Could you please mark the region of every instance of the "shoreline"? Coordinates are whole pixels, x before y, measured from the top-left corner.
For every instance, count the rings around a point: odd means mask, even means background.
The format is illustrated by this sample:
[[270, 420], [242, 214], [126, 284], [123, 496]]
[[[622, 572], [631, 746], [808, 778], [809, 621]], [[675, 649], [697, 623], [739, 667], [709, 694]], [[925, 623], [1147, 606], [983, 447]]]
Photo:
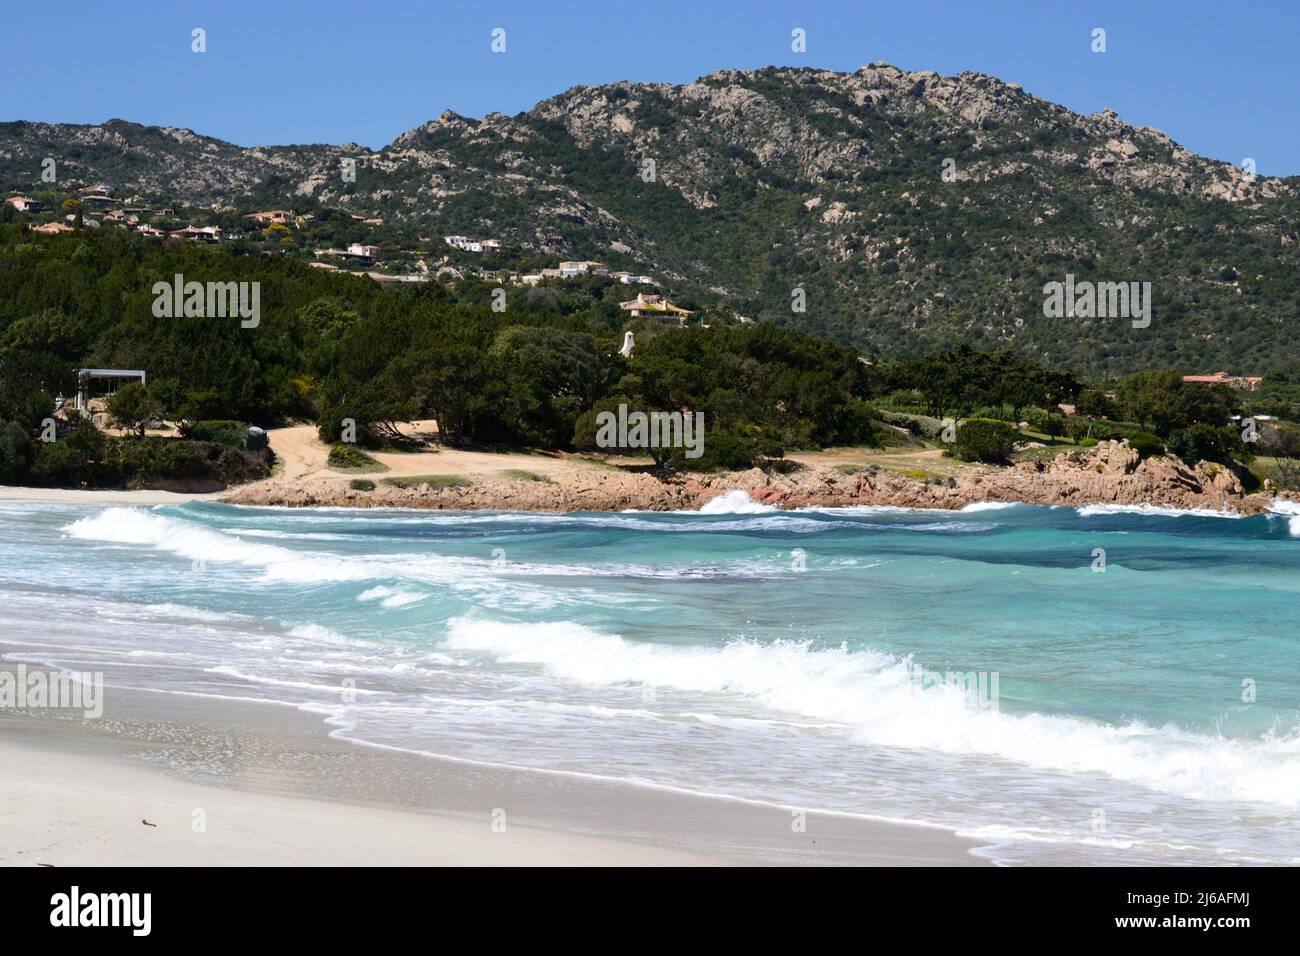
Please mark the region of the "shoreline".
[[[942, 828], [807, 811], [805, 831], [794, 832], [791, 809], [584, 775], [512, 769], [376, 747], [331, 736], [321, 718], [294, 707], [109, 687], [104, 718], [96, 721], [57, 712], [0, 711], [0, 760], [16, 770], [0, 790], [0, 865], [304, 865], [385, 863], [395, 865], [990, 865], [972, 853], [980, 844]], [[204, 831], [193, 830], [197, 810], [203, 810]]]
[[[192, 495], [144, 490], [109, 492], [74, 489], [36, 489], [5, 487], [0, 495], [0, 504], [47, 504], [62, 507], [91, 507], [96, 505], [150, 508], [165, 505], [182, 505], [195, 501], [206, 501], [238, 508], [258, 508], [307, 511], [337, 509], [419, 511], [529, 513], [559, 515], [580, 513], [597, 514], [686, 514], [719, 515], [797, 513], [801, 511], [834, 508], [879, 508], [903, 511], [946, 513], [976, 512], [983, 506], [995, 508], [1017, 506], [1074, 508], [1079, 509], [1099, 507], [1153, 515], [1219, 517], [1227, 519], [1242, 519], [1264, 514], [1293, 515], [1266, 504], [1245, 511], [1192, 505], [1188, 507], [1159, 503], [1136, 502], [1088, 501], [1069, 504], [1047, 504], [1035, 501], [978, 499], [937, 504], [911, 505], [855, 501], [838, 504], [797, 505], [793, 504], [769, 505], [751, 496], [747, 501], [757, 507], [752, 511], [701, 511], [700, 507], [679, 509], [655, 508], [587, 509], [507, 506], [475, 503], [456, 504], [439, 502], [434, 504], [388, 503], [323, 503], [308, 505], [270, 503], [254, 504], [230, 500], [221, 493]], [[1289, 502], [1293, 499], [1280, 495], [1269, 495], [1268, 503]], [[704, 503], [728, 493], [724, 491], [707, 499]], [[38, 495], [27, 495], [26, 491], [45, 492]]]
[[217, 501], [224, 492], [210, 493], [184, 493], [161, 490], [103, 490], [69, 489], [14, 486], [0, 486], [0, 502], [16, 502], [85, 505], [126, 505], [149, 506], [173, 504], [181, 505], [194, 501]]
[[0, 487], [0, 500], [62, 504], [151, 506], [206, 501], [240, 505], [297, 508], [391, 508], [470, 511], [483, 510], [556, 513], [645, 511], [697, 512], [724, 495], [743, 494], [750, 505], [782, 510], [817, 507], [882, 506], [951, 511], [979, 504], [1022, 504], [1074, 507], [1109, 505], [1250, 516], [1272, 510], [1276, 501], [1297, 501], [1300, 496], [1264, 490], [1248, 493], [1230, 470], [1205, 461], [1190, 466], [1174, 458], [1142, 458], [1125, 443], [1103, 442], [1090, 448], [1066, 450], [1047, 460], [1022, 460], [1005, 467], [964, 464], [941, 458], [938, 449], [893, 456], [859, 448], [792, 457], [796, 469], [784, 475], [756, 468], [712, 474], [676, 474], [662, 477], [572, 456], [548, 457], [517, 453], [440, 451], [375, 454], [386, 471], [370, 475], [364, 488], [351, 487], [358, 476], [325, 468], [326, 447], [311, 448], [311, 439], [295, 435], [280, 473], [270, 478], [212, 493], [189, 493], [160, 490], [96, 490]]

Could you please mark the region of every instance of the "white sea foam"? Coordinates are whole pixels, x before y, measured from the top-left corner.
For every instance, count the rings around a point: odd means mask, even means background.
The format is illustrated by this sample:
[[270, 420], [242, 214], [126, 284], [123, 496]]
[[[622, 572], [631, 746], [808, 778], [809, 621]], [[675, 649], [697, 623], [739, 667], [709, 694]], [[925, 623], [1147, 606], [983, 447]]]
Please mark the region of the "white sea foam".
[[856, 516], [878, 514], [932, 514], [945, 513], [947, 509], [925, 509], [906, 506], [888, 505], [864, 505], [830, 506], [810, 506], [792, 510], [797, 513], [809, 512], [829, 515]]
[[1274, 499], [1270, 506], [1270, 513], [1286, 517], [1288, 521], [1289, 532], [1292, 537], [1300, 538], [1300, 503], [1283, 499]]
[[351, 540], [350, 536], [341, 534], [320, 532], [298, 532], [240, 528], [237, 533], [243, 537], [248, 537], [288, 540], [342, 541]]
[[[343, 685], [332, 685], [313, 682], [284, 679], [254, 673], [229, 665], [220, 665], [204, 669], [206, 672], [234, 678], [252, 684], [296, 690], [318, 692], [334, 695], [341, 694], [344, 689]], [[348, 692], [357, 695], [375, 695], [381, 692], [359, 687], [347, 687]]]
[[376, 586], [365, 591], [357, 596], [357, 600], [364, 602], [378, 601], [383, 608], [399, 608], [425, 600], [428, 595], [414, 590], [381, 586]]
[[286, 633], [291, 637], [314, 643], [351, 647], [362, 646], [368, 646], [370, 642], [351, 639], [327, 627], [311, 622], [292, 625]]
[[959, 509], [961, 513], [969, 513], [1006, 510], [1023, 506], [1018, 502], [986, 501], [980, 502], [972, 502]]
[[742, 514], [757, 514], [774, 513], [780, 510], [776, 506], [755, 501], [750, 497], [749, 493], [743, 490], [733, 489], [711, 499], [702, 506], [697, 513], [705, 515]]
[[1076, 510], [1079, 515], [1086, 517], [1117, 514], [1136, 514], [1148, 516], [1179, 517], [1188, 516], [1239, 519], [1245, 516], [1235, 511], [1197, 508], [1189, 509], [1181, 509], [1170, 506], [1151, 504], [1093, 504], [1080, 506]]
[[191, 560], [262, 568], [268, 580], [308, 583], [316, 581], [362, 580], [372, 575], [363, 564], [336, 558], [330, 555], [296, 552], [281, 546], [245, 541], [237, 536], [166, 516], [131, 508], [114, 507], [74, 522], [64, 530], [70, 537], [82, 540], [148, 546]]
[[166, 618], [178, 618], [212, 623], [237, 621], [245, 616], [236, 614], [210, 611], [172, 603], [144, 605], [144, 610]]
[[[150, 547], [189, 560], [258, 568], [264, 581], [273, 583], [312, 584], [381, 581], [421, 582], [474, 591], [487, 603], [547, 608], [571, 599], [556, 589], [526, 583], [530, 577], [675, 579], [725, 577], [766, 577], [772, 567], [747, 561], [712, 565], [674, 566], [619, 564], [589, 565], [510, 561], [500, 564], [490, 556], [448, 556], [431, 553], [345, 556], [326, 551], [294, 550], [290, 546], [243, 540], [239, 532], [225, 532], [173, 517], [130, 508], [110, 508], [65, 527], [67, 535], [80, 540]], [[395, 609], [424, 600], [428, 595], [414, 588], [377, 584], [358, 595], [359, 602], [378, 601], [384, 608]], [[708, 530], [737, 533], [765, 528], [766, 518], [740, 517], [709, 523]], [[827, 522], [781, 515], [782, 530], [793, 534], [826, 530]], [[937, 525], [925, 530], [980, 530], [980, 525], [945, 527]], [[686, 531], [692, 526], [680, 522], [658, 528]], [[604, 519], [619, 526], [635, 519], [624, 517]], [[499, 583], [502, 576], [514, 579], [508, 587]]]
[[970, 709], [965, 693], [954, 686], [916, 688], [906, 661], [870, 650], [816, 649], [809, 643], [736, 641], [721, 647], [694, 647], [630, 641], [574, 623], [513, 624], [466, 616], [452, 620], [445, 644], [448, 649], [487, 654], [501, 662], [536, 665], [554, 677], [591, 685], [641, 684], [697, 692], [744, 695], [776, 711], [834, 722], [854, 738], [873, 745], [995, 758], [1043, 769], [1100, 774], [1194, 799], [1251, 801], [1295, 807], [1300, 796], [1300, 738], [1293, 734], [1249, 743], [1190, 733], [1173, 726], [1153, 727], [1136, 722], [1115, 726], [1069, 717]]

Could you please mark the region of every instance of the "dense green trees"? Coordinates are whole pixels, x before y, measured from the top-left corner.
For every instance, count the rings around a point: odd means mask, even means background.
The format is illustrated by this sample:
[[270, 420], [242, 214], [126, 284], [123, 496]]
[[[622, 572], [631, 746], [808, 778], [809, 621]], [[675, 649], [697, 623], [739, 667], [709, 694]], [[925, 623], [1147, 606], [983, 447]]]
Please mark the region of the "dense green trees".
[[1273, 463], [1267, 475], [1278, 488], [1285, 490], [1300, 490], [1300, 428], [1288, 422], [1274, 422], [1266, 425], [1260, 432], [1259, 450], [1260, 454], [1273, 458]]
[[1183, 382], [1180, 372], [1171, 369], [1139, 373], [1121, 380], [1115, 388], [1115, 403], [1122, 418], [1150, 426], [1157, 435], [1166, 436], [1196, 424], [1220, 427], [1227, 425], [1231, 416], [1239, 410], [1239, 400], [1227, 386]]
[[164, 404], [148, 387], [138, 382], [132, 382], [115, 391], [108, 403], [109, 413], [119, 427], [137, 430], [140, 436], [144, 436], [146, 427], [149, 421], [158, 417], [164, 410]]
[[1083, 387], [1072, 371], [1054, 369], [1025, 358], [1013, 351], [980, 352], [963, 345], [950, 350], [881, 366], [880, 373], [886, 388], [915, 390], [921, 395], [930, 414], [935, 417], [964, 416], [981, 407], [1006, 405], [1018, 418], [1021, 410], [1032, 407], [1053, 411], [1059, 403], [1071, 401]]
[[[614, 391], [636, 409], [646, 411], [687, 409], [704, 413], [706, 425], [705, 455], [695, 467], [742, 464], [758, 457], [779, 457], [788, 449], [876, 443], [876, 423], [867, 402], [870, 392], [868, 369], [850, 349], [768, 324], [752, 328], [688, 329], [659, 335], [636, 349]], [[679, 455], [672, 462], [684, 465]]]
[[957, 430], [954, 452], [963, 461], [993, 464], [1006, 464], [1009, 460], [1015, 443], [1019, 438], [1018, 432], [1006, 423], [979, 419], [962, 422]]
[[[1142, 373], [1108, 388], [1083, 389], [1077, 377], [1009, 351], [983, 352], [961, 347], [908, 360], [871, 366], [849, 348], [772, 324], [673, 328], [648, 320], [635, 322], [636, 345], [629, 359], [618, 353], [626, 320], [614, 303], [626, 290], [595, 276], [560, 290], [510, 288], [508, 312], [491, 309], [492, 289], [481, 282], [384, 287], [365, 279], [316, 270], [282, 259], [190, 244], [150, 242], [116, 232], [37, 237], [20, 226], [0, 226], [0, 480], [87, 483], [134, 480], [133, 473], [193, 475], [205, 468], [238, 473], [234, 459], [161, 450], [154, 439], [108, 440], [84, 426], [64, 430], [53, 444], [38, 440], [58, 396], [73, 393], [78, 365], [146, 368], [150, 385], [120, 388], [110, 412], [131, 429], [156, 416], [185, 420], [185, 434], [238, 452], [248, 423], [266, 425], [289, 418], [311, 418], [329, 443], [342, 439], [350, 422], [358, 444], [373, 447], [400, 440], [399, 424], [418, 418], [436, 418], [444, 441], [454, 444], [521, 444], [551, 449], [596, 448], [596, 414], [623, 405], [638, 411], [705, 415], [703, 454], [689, 458], [682, 447], [653, 450], [659, 465], [681, 468], [742, 467], [798, 449], [879, 443], [882, 426], [872, 406], [958, 418], [1026, 419], [1039, 431], [1097, 438], [1151, 428], [1173, 451], [1223, 460], [1242, 451], [1227, 424], [1238, 403], [1227, 389], [1184, 384], [1176, 372]], [[262, 315], [257, 328], [242, 328], [238, 319], [154, 316], [152, 286], [179, 274], [198, 282], [260, 282]], [[965, 450], [976, 460], [1004, 460], [1011, 450], [1007, 431], [968, 422]], [[1062, 419], [1055, 406], [1076, 399], [1091, 418]]]
[[1188, 461], [1205, 460], [1225, 463], [1249, 459], [1249, 452], [1237, 428], [1230, 423], [1241, 407], [1240, 397], [1228, 386], [1185, 382], [1176, 369], [1140, 373], [1123, 379], [1116, 385], [1114, 407], [1121, 417], [1150, 428], [1168, 451]]

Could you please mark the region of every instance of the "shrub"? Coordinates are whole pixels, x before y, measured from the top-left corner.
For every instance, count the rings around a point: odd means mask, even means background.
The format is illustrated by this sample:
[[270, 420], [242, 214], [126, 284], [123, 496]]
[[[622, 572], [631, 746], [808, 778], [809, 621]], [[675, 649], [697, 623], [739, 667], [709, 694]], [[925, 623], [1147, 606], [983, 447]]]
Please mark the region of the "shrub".
[[1032, 430], [1050, 434], [1049, 429], [1052, 425], [1052, 415], [1046, 410], [1035, 407], [1022, 409], [1022, 419], [1027, 422]]
[[108, 401], [108, 410], [112, 418], [120, 427], [133, 429], [143, 436], [148, 423], [162, 414], [164, 407], [153, 391], [138, 382], [131, 382], [117, 390]]
[[770, 474], [787, 475], [806, 470], [806, 466], [799, 462], [793, 460], [780, 458], [766, 459], [757, 462], [763, 471]]
[[1163, 454], [1164, 446], [1160, 439], [1155, 435], [1148, 432], [1136, 432], [1127, 436], [1130, 447], [1134, 448], [1142, 458]]
[[231, 420], [210, 420], [208, 421], [186, 422], [180, 430], [183, 437], [194, 440], [212, 442], [236, 448], [247, 448], [247, 424]]
[[752, 467], [759, 456], [779, 457], [783, 454], [780, 449], [745, 431], [733, 428], [708, 431], [704, 437], [701, 456], [694, 458], [686, 458], [684, 449], [673, 449], [665, 464], [676, 470], [700, 472], [741, 469]]
[[62, 487], [95, 487], [162, 488], [180, 485], [188, 489], [216, 490], [231, 484], [263, 478], [270, 473], [264, 458], [228, 446], [215, 443], [156, 437], [109, 438], [88, 425], [74, 428], [67, 438], [41, 447], [31, 475], [39, 483]]
[[222, 486], [265, 477], [270, 471], [261, 459], [237, 449], [215, 443], [156, 438], [121, 440], [117, 443], [120, 471], [129, 487], [146, 488], [178, 483], [208, 486], [215, 484]]
[[530, 471], [523, 469], [506, 469], [501, 474], [514, 480], [532, 482], [553, 483], [549, 477]]
[[1013, 422], [1017, 421], [1015, 409], [1008, 405], [985, 405], [974, 408], [969, 417]]
[[1004, 423], [979, 419], [965, 421], [958, 429], [954, 450], [957, 457], [965, 461], [976, 461], [993, 464], [1001, 464], [1009, 461], [1013, 447], [1019, 436], [1017, 431]]
[[1124, 439], [1136, 434], [1145, 432], [1142, 426], [1131, 422], [1100, 420], [1077, 415], [1064, 418], [1064, 434], [1077, 440], [1090, 437], [1099, 441]]
[[23, 427], [17, 422], [12, 421], [6, 422], [0, 419], [0, 481], [9, 480], [17, 480], [26, 473], [36, 454], [33, 442]]
[[392, 477], [381, 479], [381, 484], [402, 488], [413, 488], [427, 485], [432, 488], [452, 488], [469, 487], [474, 483], [463, 475], [429, 475]]
[[233, 420], [202, 420], [193, 422], [187, 421], [182, 423], [180, 430], [183, 437], [199, 440], [212, 440], [211, 436], [216, 433], [227, 431], [241, 432], [247, 427], [245, 423]]
[[35, 457], [30, 474], [33, 484], [61, 487], [122, 487], [122, 477], [113, 458], [110, 439], [86, 419], [72, 428], [67, 438], [51, 443], [39, 443], [33, 446]]
[[1190, 463], [1202, 460], [1227, 464], [1233, 461], [1234, 457], [1244, 454], [1244, 447], [1235, 429], [1231, 427], [1218, 427], [1202, 423], [1196, 423], [1186, 428], [1177, 430], [1168, 437], [1167, 448], [1171, 453]]
[[932, 441], [938, 441], [943, 430], [943, 420], [929, 416], [892, 412], [882, 412], [881, 417], [887, 423], [907, 429], [912, 435]]
[[[318, 418], [318, 435], [321, 441], [328, 443], [340, 443], [344, 436], [343, 420], [347, 417], [341, 409], [326, 409]], [[371, 425], [363, 421], [354, 421], [356, 445], [374, 450], [383, 447], [384, 442]]]
[[1093, 447], [1099, 444], [1098, 439], [1089, 437], [1086, 437], [1079, 440], [1077, 443], [1080, 447]]
[[349, 482], [349, 487], [351, 490], [368, 492], [375, 490], [376, 486], [373, 481], [366, 479], [354, 479]]
[[331, 447], [327, 461], [328, 467], [335, 470], [348, 471], [375, 472], [387, 470], [385, 466], [370, 456], [349, 445], [343, 444], [336, 444]]

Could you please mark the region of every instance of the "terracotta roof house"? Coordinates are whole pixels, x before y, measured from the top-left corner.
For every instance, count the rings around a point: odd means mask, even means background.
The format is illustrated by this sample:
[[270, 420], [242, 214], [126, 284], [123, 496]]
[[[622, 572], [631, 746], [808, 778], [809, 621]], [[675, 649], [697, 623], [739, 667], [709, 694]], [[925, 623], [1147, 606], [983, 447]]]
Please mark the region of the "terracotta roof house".
[[296, 218], [294, 212], [290, 210], [270, 210], [248, 214], [244, 218], [252, 219], [261, 224], [282, 224], [287, 225], [296, 223]]
[[1209, 375], [1185, 375], [1181, 378], [1185, 383], [1204, 384], [1220, 384], [1247, 391], [1254, 391], [1263, 380], [1263, 376], [1232, 376], [1222, 370]]
[[19, 211], [33, 213], [42, 211], [45, 208], [43, 203], [37, 201], [25, 196], [17, 195], [8, 197], [4, 201]]

